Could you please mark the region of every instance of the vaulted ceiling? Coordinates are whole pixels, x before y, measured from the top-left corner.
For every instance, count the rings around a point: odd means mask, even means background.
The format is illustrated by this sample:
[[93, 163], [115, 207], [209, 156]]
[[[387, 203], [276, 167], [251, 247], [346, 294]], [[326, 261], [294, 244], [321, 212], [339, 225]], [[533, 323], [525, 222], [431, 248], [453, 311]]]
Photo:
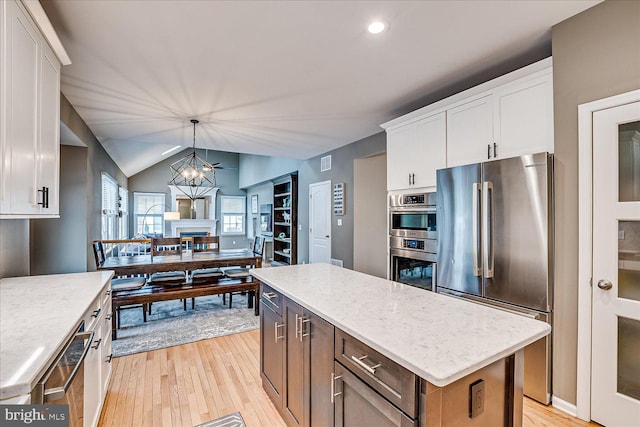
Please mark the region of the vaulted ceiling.
[[[62, 71], [62, 91], [122, 170], [129, 176], [163, 159], [162, 152], [177, 145], [188, 146], [192, 143], [191, 117], [200, 120], [195, 143], [199, 148], [306, 159], [381, 131], [379, 124], [397, 116], [401, 107], [523, 53], [550, 45], [551, 26], [594, 5], [597, 1], [330, 1], [99, 1], [55, 0], [42, 3], [73, 62]], [[388, 30], [376, 36], [367, 32], [367, 26], [374, 18], [388, 22]]]

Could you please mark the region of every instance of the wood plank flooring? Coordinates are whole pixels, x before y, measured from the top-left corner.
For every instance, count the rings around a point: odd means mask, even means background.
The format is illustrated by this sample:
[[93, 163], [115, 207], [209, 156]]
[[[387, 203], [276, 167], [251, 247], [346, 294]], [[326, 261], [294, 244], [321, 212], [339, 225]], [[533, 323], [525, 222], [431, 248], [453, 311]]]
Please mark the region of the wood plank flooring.
[[[234, 412], [240, 411], [248, 427], [276, 427], [286, 425], [262, 389], [259, 371], [259, 330], [251, 331], [113, 359], [113, 371], [99, 423], [103, 427], [150, 426], [191, 427]], [[525, 398], [524, 411], [524, 426], [597, 426], [597, 424], [583, 422], [551, 407], [547, 407]]]

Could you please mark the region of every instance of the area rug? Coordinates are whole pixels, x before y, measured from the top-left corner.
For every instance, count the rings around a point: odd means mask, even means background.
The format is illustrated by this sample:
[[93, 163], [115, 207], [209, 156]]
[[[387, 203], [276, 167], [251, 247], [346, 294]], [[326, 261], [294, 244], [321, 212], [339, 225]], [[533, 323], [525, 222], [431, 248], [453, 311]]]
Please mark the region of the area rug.
[[201, 424], [197, 425], [196, 427], [245, 427], [244, 421], [240, 413], [238, 412]]
[[229, 309], [227, 305], [223, 305], [221, 295], [208, 296], [196, 298], [195, 310], [191, 308], [191, 299], [187, 305], [187, 312], [183, 308], [183, 303], [179, 300], [158, 302], [152, 304], [152, 314], [147, 316], [147, 323], [143, 322], [142, 315], [142, 308], [134, 308], [121, 310], [121, 327], [117, 331], [117, 340], [113, 340], [112, 347], [113, 356], [118, 357], [197, 341], [205, 339], [247, 331], [259, 328], [259, 317], [254, 315], [254, 309], [247, 308], [247, 296], [234, 296], [233, 308]]

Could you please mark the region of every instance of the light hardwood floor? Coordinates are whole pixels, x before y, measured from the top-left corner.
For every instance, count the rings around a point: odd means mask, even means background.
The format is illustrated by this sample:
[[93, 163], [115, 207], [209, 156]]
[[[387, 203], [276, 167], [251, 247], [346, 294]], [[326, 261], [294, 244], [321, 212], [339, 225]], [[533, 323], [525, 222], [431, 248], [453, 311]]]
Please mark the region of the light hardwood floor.
[[[190, 427], [235, 412], [241, 413], [248, 427], [271, 427], [286, 426], [263, 390], [259, 372], [259, 330], [247, 332], [113, 359], [113, 370], [99, 425], [116, 427], [135, 426], [179, 426]], [[547, 407], [525, 398], [524, 413], [524, 426], [598, 426], [569, 416], [551, 407]]]

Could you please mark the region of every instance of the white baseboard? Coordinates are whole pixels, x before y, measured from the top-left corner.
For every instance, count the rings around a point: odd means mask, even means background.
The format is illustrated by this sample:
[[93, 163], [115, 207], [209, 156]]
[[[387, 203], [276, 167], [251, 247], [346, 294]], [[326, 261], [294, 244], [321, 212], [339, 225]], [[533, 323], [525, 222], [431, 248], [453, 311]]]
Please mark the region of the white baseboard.
[[552, 406], [559, 410], [564, 412], [574, 417], [577, 417], [577, 409], [576, 405], [572, 404], [561, 399], [555, 396], [552, 396]]

